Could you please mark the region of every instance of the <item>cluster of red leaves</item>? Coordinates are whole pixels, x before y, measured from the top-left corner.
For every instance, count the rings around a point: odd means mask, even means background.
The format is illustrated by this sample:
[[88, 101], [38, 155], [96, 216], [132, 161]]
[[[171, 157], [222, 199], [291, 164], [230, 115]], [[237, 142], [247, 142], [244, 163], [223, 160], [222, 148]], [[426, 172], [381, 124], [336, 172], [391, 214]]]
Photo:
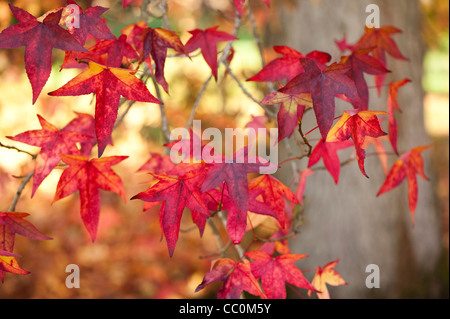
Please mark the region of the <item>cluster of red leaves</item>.
[[[277, 82], [280, 86], [279, 90], [268, 94], [260, 103], [268, 105], [280, 104], [277, 116], [279, 133], [279, 141], [292, 135], [298, 126], [300, 131], [305, 108], [312, 108], [317, 122], [321, 137], [309, 154], [308, 168], [312, 167], [321, 160], [337, 185], [341, 164], [337, 151], [354, 146], [358, 165], [363, 175], [367, 177], [364, 166], [367, 147], [373, 143], [381, 159], [386, 153], [383, 143], [378, 139], [388, 135], [393, 150], [398, 156], [397, 143], [397, 124], [393, 110], [401, 111], [397, 101], [398, 89], [412, 80], [406, 79], [390, 82], [386, 111], [369, 109], [369, 90], [365, 74], [374, 75], [378, 95], [385, 84], [386, 74], [390, 72], [387, 65], [386, 52], [395, 59], [406, 60], [391, 36], [402, 31], [392, 26], [384, 26], [379, 28], [366, 28], [365, 32], [355, 44], [349, 44], [345, 38], [340, 41], [335, 41], [342, 54], [347, 51], [351, 53], [341, 57], [340, 61], [329, 64], [331, 56], [324, 52], [313, 51], [305, 56], [292, 48], [276, 45], [273, 50], [283, 56], [272, 61], [246, 81]], [[408, 196], [411, 215], [414, 221], [414, 213], [417, 202], [417, 185], [415, 174], [419, 174], [424, 178], [422, 158], [419, 153], [427, 147], [420, 146], [406, 151], [402, 154], [392, 168], [378, 194], [379, 195], [396, 187], [406, 176], [409, 186]], [[345, 111], [336, 118], [335, 105], [335, 98], [341, 99], [352, 105], [353, 109]], [[387, 114], [389, 119], [388, 132], [383, 131], [379, 116]], [[305, 179], [301, 177], [301, 187], [304, 187]], [[340, 119], [333, 125], [335, 118]], [[415, 160], [407, 160], [412, 156]]]
[[[325, 52], [313, 51], [306, 55], [286, 46], [273, 47], [283, 56], [269, 63], [248, 81], [279, 81], [280, 88], [263, 99], [262, 104], [281, 104], [278, 114], [279, 141], [290, 136], [301, 123], [306, 107], [313, 109], [321, 136], [309, 155], [308, 169], [303, 170], [295, 193], [274, 177], [267, 174], [249, 179], [249, 174], [258, 173], [272, 165], [262, 158], [250, 156], [246, 147], [239, 150], [230, 158], [218, 154], [211, 155], [212, 162], [198, 161], [194, 139], [203, 152], [212, 153], [192, 133], [189, 139], [166, 144], [172, 152], [187, 143], [190, 150], [182, 155], [191, 161], [175, 165], [168, 155], [154, 154], [139, 170], [149, 172], [154, 180], [148, 189], [131, 198], [145, 201], [144, 210], [160, 203], [159, 218], [170, 256], [174, 253], [179, 234], [182, 215], [188, 209], [202, 237], [207, 219], [226, 211], [226, 230], [232, 243], [237, 246], [252, 226], [248, 224], [248, 212], [272, 217], [278, 229], [259, 250], [249, 251], [238, 261], [226, 258], [218, 259], [196, 291], [215, 281], [225, 282], [218, 293], [218, 298], [239, 298], [243, 291], [265, 298], [286, 298], [286, 283], [316, 293], [319, 298], [329, 298], [326, 284], [339, 285], [347, 284], [334, 269], [337, 260], [319, 268], [311, 284], [293, 263], [307, 256], [291, 253], [286, 243], [294, 218], [291, 207], [300, 202], [311, 169], [321, 158], [334, 180], [338, 184], [340, 164], [337, 151], [354, 145], [360, 170], [366, 176], [364, 163], [368, 141], [387, 135], [381, 128], [379, 115], [389, 114], [389, 138], [397, 153], [395, 110], [399, 110], [396, 100], [397, 89], [410, 80], [391, 83], [387, 112], [369, 110], [369, 96], [364, 74], [375, 75], [378, 91], [383, 85], [387, 69], [385, 52], [398, 59], [405, 59], [389, 35], [400, 31], [391, 26], [367, 30], [356, 44], [350, 45], [345, 41], [337, 42], [342, 51], [351, 50], [350, 54], [330, 64], [331, 56]], [[32, 195], [60, 161], [67, 164], [59, 180], [53, 202], [80, 191], [81, 217], [92, 240], [96, 239], [101, 203], [99, 189], [115, 192], [126, 200], [124, 187], [120, 178], [110, 167], [123, 161], [127, 156], [101, 157], [111, 138], [122, 97], [129, 100], [158, 104], [162, 103], [150, 93], [143, 79], [135, 76], [144, 62], [158, 83], [167, 93], [170, 89], [163, 73], [168, 49], [187, 57], [198, 49], [217, 80], [217, 42], [232, 42], [238, 38], [214, 27], [189, 31], [192, 36], [184, 45], [175, 32], [162, 28], [151, 28], [143, 21], [127, 26], [117, 39], [100, 16], [108, 9], [97, 6], [84, 10], [71, 0], [66, 2], [79, 8], [79, 27], [71, 27], [72, 11], [66, 8], [57, 8], [37, 18], [19, 8], [9, 5], [19, 23], [9, 27], [0, 33], [0, 48], [14, 48], [25, 46], [25, 68], [32, 87], [34, 105], [50, 75], [53, 48], [65, 51], [65, 59], [61, 68], [81, 68], [81, 73], [57, 90], [50, 92], [50, 96], [73, 96], [95, 93], [94, 115], [80, 114], [60, 130], [37, 114], [42, 129], [23, 132], [9, 139], [40, 147], [35, 164]], [[34, 239], [49, 239], [23, 219], [27, 213], [0, 213], [0, 224], [3, 240], [0, 249], [0, 276], [3, 281], [5, 272], [27, 273], [18, 266], [13, 249], [15, 232]], [[417, 199], [416, 173], [425, 178], [420, 154], [426, 147], [406, 151], [393, 166], [378, 195], [390, 190], [408, 178], [410, 207], [413, 214]], [[335, 97], [348, 101], [354, 109], [345, 111], [335, 125]], [[243, 14], [243, 0], [233, 0], [239, 15]], [[98, 156], [91, 158], [92, 148], [98, 144]], [[139, 1], [122, 1], [125, 6]]]

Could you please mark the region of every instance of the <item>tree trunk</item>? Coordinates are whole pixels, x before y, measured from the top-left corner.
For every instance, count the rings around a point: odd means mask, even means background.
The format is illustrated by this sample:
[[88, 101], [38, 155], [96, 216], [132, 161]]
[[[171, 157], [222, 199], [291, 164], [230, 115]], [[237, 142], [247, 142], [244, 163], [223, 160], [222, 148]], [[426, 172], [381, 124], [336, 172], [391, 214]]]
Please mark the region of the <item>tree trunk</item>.
[[[317, 171], [308, 180], [305, 192], [305, 207], [301, 232], [290, 244], [294, 253], [307, 253], [310, 257], [301, 262], [302, 269], [310, 269], [340, 258], [336, 269], [348, 283], [347, 287], [330, 288], [331, 296], [337, 298], [358, 298], [438, 297], [439, 291], [434, 290], [428, 279], [437, 266], [442, 251], [440, 219], [436, 207], [432, 185], [433, 181], [424, 181], [418, 175], [419, 196], [413, 228], [408, 205], [406, 180], [400, 187], [379, 197], [375, 197], [386, 176], [376, 156], [367, 156], [366, 161], [366, 170], [370, 180], [362, 175], [355, 161], [342, 167], [337, 187], [326, 170]], [[412, 82], [399, 89], [398, 100], [403, 112], [395, 114], [399, 125], [399, 152], [430, 143], [424, 127], [423, 113], [422, 64], [424, 52], [421, 36], [420, 13], [419, 1], [403, 0], [392, 1], [318, 0], [298, 0], [295, 10], [281, 12], [284, 28], [283, 32], [268, 40], [271, 45], [288, 45], [305, 54], [314, 50], [326, 51], [332, 55], [334, 61], [339, 60], [340, 53], [334, 42], [346, 36], [349, 43], [355, 43], [364, 31], [367, 5], [373, 3], [379, 5], [381, 25], [392, 25], [404, 31], [393, 36], [403, 54], [408, 57], [410, 61], [399, 61], [387, 56], [388, 69], [392, 71], [386, 78], [386, 83], [410, 77]], [[384, 87], [379, 98], [375, 89], [370, 89], [370, 110], [386, 110], [388, 87]], [[377, 264], [380, 270], [380, 289], [366, 287], [366, 266], [370, 264]], [[290, 183], [294, 172], [288, 168], [280, 169], [278, 177], [286, 183]], [[429, 150], [423, 153], [425, 164], [425, 174], [433, 179]], [[338, 102], [335, 116], [341, 115], [343, 110], [353, 108], [344, 102]], [[341, 161], [349, 157], [346, 151], [339, 151]], [[389, 156], [389, 168], [394, 162], [397, 156]], [[305, 117], [305, 121], [314, 119], [310, 111]], [[313, 123], [303, 129], [304, 133], [316, 125]], [[289, 157], [280, 150], [280, 160]], [[368, 76], [369, 85], [373, 85], [373, 76]], [[385, 144], [387, 152], [391, 152], [390, 144]], [[291, 137], [291, 149], [296, 145]], [[300, 165], [303, 169], [306, 165], [304, 160]], [[374, 152], [373, 148], [369, 148], [367, 152]]]

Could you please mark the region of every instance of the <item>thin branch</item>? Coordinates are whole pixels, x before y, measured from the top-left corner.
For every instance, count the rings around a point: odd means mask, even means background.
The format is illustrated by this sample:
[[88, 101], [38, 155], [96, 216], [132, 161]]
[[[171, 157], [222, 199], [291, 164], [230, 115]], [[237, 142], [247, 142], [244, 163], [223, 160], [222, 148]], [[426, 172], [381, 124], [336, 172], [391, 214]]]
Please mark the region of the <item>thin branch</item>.
[[190, 128], [193, 122], [195, 116], [196, 110], [204, 93], [206, 90], [207, 86], [212, 79], [213, 77], [212, 73], [211, 73], [207, 80], [204, 83], [197, 96], [192, 109], [191, 112], [188, 122], [186, 125], [186, 131]]
[[29, 155], [33, 158], [31, 159], [36, 159], [37, 155], [38, 154], [33, 154], [29, 152], [18, 148], [14, 146], [6, 145], [1, 142], [0, 143], [0, 147], [4, 147], [3, 148], [15, 150], [20, 153], [24, 153]]
[[276, 114], [265, 105], [261, 103], [255, 98], [253, 96], [243, 85], [241, 82], [236, 76], [231, 69], [228, 63], [229, 62], [224, 61], [223, 63], [231, 77], [233, 78], [241, 90], [247, 97], [257, 104], [262, 108], [263, 108], [266, 113], [268, 117], [275, 117]]
[[[256, 44], [260, 53], [261, 61], [263, 68], [265, 64], [263, 52], [263, 48], [257, 32], [257, 28], [255, 18], [253, 12], [252, 5], [252, 1], [249, 0], [248, 5], [248, 14], [251, 24], [251, 28], [254, 41]], [[273, 83], [269, 81], [267, 84], [271, 92], [275, 91], [275, 89]]]
[[26, 185], [30, 180], [33, 175], [34, 171], [31, 172], [25, 176], [18, 188], [11, 204], [9, 208], [10, 213], [11, 212], [14, 212], [16, 208], [17, 203]]
[[158, 99], [162, 104], [159, 105], [160, 109], [161, 119], [161, 128], [162, 130], [165, 143], [168, 143], [170, 140], [170, 134], [167, 117], [165, 111], [165, 105], [162, 99], [162, 96], [161, 91], [154, 75], [151, 76], [151, 77], [156, 93]]
[[306, 135], [303, 134], [302, 129], [302, 121], [300, 118], [298, 126], [298, 130], [303, 140], [303, 141], [308, 148], [307, 156], [309, 157], [310, 156], [312, 151], [312, 147], [308, 140], [307, 141]]

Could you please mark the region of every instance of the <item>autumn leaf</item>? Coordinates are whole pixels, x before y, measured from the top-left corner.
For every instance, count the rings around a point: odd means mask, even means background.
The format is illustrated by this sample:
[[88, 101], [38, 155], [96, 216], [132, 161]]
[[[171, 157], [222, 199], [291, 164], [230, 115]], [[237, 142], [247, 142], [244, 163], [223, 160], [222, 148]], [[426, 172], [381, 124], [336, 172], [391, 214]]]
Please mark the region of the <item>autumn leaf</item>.
[[[82, 45], [84, 45], [89, 34], [97, 39], [113, 39], [115, 38], [108, 27], [104, 21], [100, 16], [104, 13], [109, 9], [104, 7], [98, 6], [90, 7], [83, 11], [81, 7], [73, 0], [67, 0], [67, 5], [74, 5], [78, 7], [77, 18], [80, 25], [72, 26], [73, 23], [69, 23], [68, 30]], [[69, 18], [74, 19], [73, 15], [75, 12], [66, 12], [69, 14]], [[67, 7], [65, 11], [69, 11], [69, 7]], [[66, 24], [71, 21], [66, 20]]]
[[[330, 299], [330, 295], [327, 286], [327, 284], [332, 286], [347, 285], [347, 284], [336, 270], [334, 269], [339, 261], [339, 258], [338, 260], [331, 262], [327, 264], [322, 268], [319, 266], [313, 279], [312, 284], [315, 289], [320, 292], [316, 292], [319, 299]], [[311, 291], [309, 291], [307, 295], [311, 296]]]
[[393, 165], [387, 176], [385, 181], [378, 192], [377, 197], [397, 187], [406, 179], [408, 183], [408, 197], [409, 207], [412, 218], [412, 223], [414, 226], [414, 215], [417, 203], [418, 195], [418, 187], [416, 174], [419, 174], [424, 180], [428, 180], [424, 172], [424, 163], [421, 154], [422, 152], [430, 147], [429, 145], [425, 146], [421, 146], [410, 149], [401, 155]]
[[55, 48], [67, 51], [77, 51], [88, 52], [68, 31], [59, 26], [59, 22], [61, 18], [62, 9], [56, 12], [48, 14], [42, 22], [38, 21], [34, 16], [19, 8], [9, 4], [11, 11], [19, 23], [11, 26], [1, 32], [0, 37], [0, 49], [9, 48], [26, 47], [24, 56], [26, 72], [32, 87], [33, 95], [32, 103], [35, 103], [50, 75], [52, 66], [52, 49]]
[[60, 160], [59, 153], [76, 155], [80, 154], [76, 143], [89, 141], [92, 137], [76, 132], [70, 132], [59, 130], [41, 116], [37, 115], [42, 129], [23, 132], [13, 137], [6, 137], [10, 139], [31, 145], [41, 147], [41, 148], [36, 158], [33, 179], [32, 198], [42, 182], [56, 166]]
[[205, 178], [197, 171], [192, 171], [181, 177], [173, 177], [161, 175], [152, 175], [159, 181], [145, 191], [134, 196], [130, 199], [140, 199], [147, 202], [164, 202], [160, 210], [160, 224], [167, 242], [170, 257], [172, 257], [178, 238], [181, 218], [185, 207], [209, 217], [210, 213], [198, 188], [199, 180]]
[[327, 67], [321, 71], [312, 59], [304, 58], [299, 59], [305, 71], [294, 78], [278, 91], [287, 94], [295, 94], [310, 93], [313, 103], [313, 107], [321, 135], [324, 139], [332, 125], [335, 113], [335, 95], [339, 94], [343, 94], [352, 101], [359, 101], [359, 96], [354, 81], [348, 77], [347, 73], [351, 67], [335, 63]]
[[316, 164], [322, 158], [325, 167], [330, 174], [333, 178], [335, 184], [338, 184], [339, 177], [341, 164], [338, 156], [337, 151], [347, 148], [354, 145], [352, 141], [348, 140], [341, 142], [330, 142], [321, 138], [312, 151], [308, 163], [308, 168], [310, 168]]
[[[283, 56], [273, 60], [266, 65], [257, 74], [246, 80], [249, 81], [265, 82], [272, 81], [280, 81], [285, 80], [289, 81], [299, 74], [305, 72], [299, 59], [305, 57], [303, 54], [292, 48], [287, 46], [273, 46], [274, 51], [282, 55]], [[307, 54], [306, 57], [313, 59], [317, 66], [321, 69], [325, 68], [326, 64], [330, 61], [331, 57], [328, 53], [319, 51], [314, 51]]]
[[304, 276], [300, 269], [295, 266], [294, 262], [307, 256], [308, 255], [296, 254], [285, 254], [274, 257], [263, 251], [251, 251], [244, 254], [251, 259], [251, 270], [256, 279], [261, 278], [262, 287], [268, 299], [286, 299], [286, 289], [285, 284], [286, 282], [297, 287], [311, 290], [315, 290], [311, 284]]
[[382, 131], [377, 115], [387, 114], [386, 112], [374, 111], [366, 111], [350, 110], [345, 112], [342, 116], [329, 132], [326, 141], [329, 142], [342, 142], [351, 138], [353, 140], [355, 147], [358, 164], [360, 169], [364, 176], [368, 177], [364, 169], [365, 151], [363, 147], [365, 146], [365, 137], [367, 136], [375, 138], [387, 135], [388, 134]]
[[116, 156], [93, 159], [89, 160], [89, 157], [60, 154], [61, 158], [65, 163], [69, 165], [63, 172], [59, 180], [52, 204], [58, 200], [67, 197], [78, 190], [80, 195], [80, 214], [85, 226], [91, 237], [92, 241], [95, 241], [97, 233], [100, 211], [101, 202], [99, 189], [101, 189], [117, 193], [126, 201], [125, 191], [121, 179], [110, 167], [115, 165], [129, 157], [127, 156]]
[[53, 239], [43, 234], [31, 223], [24, 219], [30, 215], [26, 213], [14, 212], [0, 212], [0, 249], [5, 251], [12, 252], [14, 247], [15, 235], [18, 234], [31, 239], [38, 240], [48, 240]]
[[389, 85], [388, 102], [388, 111], [387, 109], [388, 114], [389, 124], [388, 128], [389, 134], [389, 139], [394, 150], [398, 155], [397, 144], [398, 126], [395, 117], [394, 110], [401, 111], [400, 107], [399, 107], [397, 99], [398, 89], [411, 81], [410, 79], [406, 78], [396, 82], [392, 81]]
[[4, 281], [6, 272], [9, 272], [15, 274], [21, 274], [26, 275], [24, 274], [29, 274], [29, 272], [22, 269], [18, 263], [15, 257], [11, 256], [4, 256], [0, 254], [0, 278], [3, 284]]
[[[363, 35], [355, 45], [355, 50], [373, 48], [375, 49], [371, 52], [373, 56], [380, 61], [383, 66], [387, 67], [386, 58], [386, 52], [395, 59], [404, 60], [408, 60], [400, 51], [395, 41], [390, 37], [394, 34], [402, 32], [401, 30], [392, 26], [382, 26], [379, 28], [365, 28], [365, 32]], [[381, 87], [383, 86], [386, 75], [384, 74], [380, 74], [375, 76], [375, 80], [378, 92], [378, 94], [381, 94]]]
[[248, 210], [249, 194], [247, 174], [259, 172], [261, 168], [267, 167], [270, 163], [264, 162], [263, 163], [259, 157], [254, 158], [248, 155], [248, 148], [242, 148], [233, 155], [233, 158], [228, 158], [224, 156], [220, 157], [220, 162], [209, 164], [210, 168], [201, 187], [201, 191], [204, 192], [218, 187], [222, 187], [223, 182], [227, 185], [228, 190], [231, 200], [240, 211], [240, 216], [245, 215]]
[[207, 273], [205, 275], [201, 284], [197, 286], [195, 292], [199, 291], [209, 284], [219, 281], [223, 281], [223, 284], [217, 293], [217, 298], [222, 299], [239, 299], [244, 290], [251, 294], [265, 299], [267, 298], [261, 289], [257, 280], [252, 273], [250, 263], [247, 259], [242, 262], [235, 262], [234, 260], [227, 258], [221, 258], [215, 262], [212, 269]]
[[374, 57], [368, 54], [374, 49], [370, 48], [366, 49], [357, 50], [353, 51], [350, 55], [346, 56], [341, 59], [341, 63], [345, 65], [349, 65], [351, 67], [348, 74], [353, 80], [356, 86], [357, 91], [359, 96], [361, 100], [361, 110], [367, 110], [369, 102], [369, 92], [367, 83], [364, 77], [364, 73], [375, 75], [379, 75], [391, 72], [385, 68], [384, 64]]
[[98, 42], [89, 50], [91, 54], [101, 55], [103, 54], [107, 54], [106, 66], [119, 68], [124, 64], [125, 66], [128, 62], [128, 60], [139, 60], [139, 56], [135, 50], [127, 41], [127, 36], [123, 34], [117, 39], [115, 38]]
[[[87, 140], [79, 141], [80, 145], [80, 155], [90, 157], [92, 149], [97, 142], [95, 131], [95, 121], [94, 117], [89, 114], [74, 112], [78, 116], [69, 122], [60, 132], [77, 132], [82, 134], [86, 136]], [[111, 139], [108, 143], [112, 145]], [[59, 152], [62, 153], [69, 154], [66, 152]]]
[[285, 201], [284, 197], [291, 202], [297, 204], [298, 201], [294, 193], [284, 184], [274, 177], [268, 174], [264, 174], [260, 176], [251, 180], [248, 186], [250, 191], [253, 191], [257, 190], [261, 191], [261, 196], [267, 206], [268, 205], [275, 214], [282, 228], [284, 228], [287, 221], [287, 217], [285, 209]]
[[217, 82], [217, 43], [221, 42], [237, 40], [238, 39], [234, 36], [222, 31], [218, 31], [218, 26], [213, 26], [215, 27], [208, 28], [204, 30], [198, 29], [193, 30], [189, 32], [192, 36], [185, 45], [186, 53], [190, 53], [198, 49], [200, 49], [203, 57], [206, 62], [210, 68], [215, 79]]
[[95, 128], [98, 144], [98, 153], [100, 158], [109, 141], [116, 120], [120, 99], [120, 95], [130, 100], [160, 104], [161, 102], [151, 94], [145, 84], [134, 75], [135, 71], [104, 66], [93, 62], [89, 62], [89, 68], [71, 80], [62, 87], [48, 94], [52, 96], [75, 96], [95, 93], [96, 100], [95, 113]]
[[311, 95], [307, 93], [297, 94], [288, 94], [277, 91], [268, 94], [261, 102], [263, 104], [272, 105], [281, 103], [277, 116], [278, 136], [278, 143], [285, 138], [291, 136], [299, 124], [299, 120], [302, 119], [305, 108], [313, 106]]
[[186, 50], [179, 37], [175, 32], [162, 28], [154, 28], [146, 27], [144, 33], [144, 43], [142, 49], [141, 61], [145, 61], [150, 55], [155, 63], [155, 76], [156, 80], [163, 88], [168, 93], [168, 84], [165, 79], [164, 73], [164, 69], [167, 53], [167, 49], [170, 48], [181, 54], [187, 54]]

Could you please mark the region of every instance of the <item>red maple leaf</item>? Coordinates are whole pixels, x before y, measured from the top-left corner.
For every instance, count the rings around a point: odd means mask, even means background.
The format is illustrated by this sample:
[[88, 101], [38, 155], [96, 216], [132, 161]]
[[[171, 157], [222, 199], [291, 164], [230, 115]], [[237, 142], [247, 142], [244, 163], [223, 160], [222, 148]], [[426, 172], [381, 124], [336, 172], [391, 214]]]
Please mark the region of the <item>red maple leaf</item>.
[[122, 66], [122, 64], [127, 64], [127, 59], [134, 60], [138, 60], [139, 56], [135, 50], [127, 41], [127, 36], [123, 34], [117, 39], [113, 38], [114, 39], [105, 40], [98, 42], [89, 50], [91, 54], [100, 55], [107, 54], [106, 66], [110, 67], [114, 67], [118, 68]]
[[145, 27], [143, 31], [144, 37], [142, 51], [141, 61], [145, 61], [150, 55], [155, 63], [155, 76], [156, 80], [163, 88], [168, 93], [168, 84], [165, 79], [164, 70], [168, 47], [180, 54], [187, 54], [185, 48], [177, 34], [173, 31], [161, 28], [155, 28]]
[[95, 93], [96, 98], [95, 115], [95, 128], [98, 144], [98, 153], [100, 158], [109, 140], [116, 120], [121, 95], [130, 100], [160, 104], [161, 102], [152, 95], [144, 83], [133, 75], [137, 72], [135, 71], [104, 66], [93, 62], [89, 62], [89, 68], [71, 80], [62, 87], [48, 94], [52, 96], [74, 96]]
[[338, 184], [339, 177], [341, 164], [338, 156], [336, 151], [343, 149], [353, 146], [353, 141], [348, 140], [341, 142], [331, 142], [321, 139], [316, 145], [312, 151], [308, 163], [308, 168], [313, 166], [322, 158], [325, 167], [333, 178], [336, 184]]
[[[266, 65], [257, 74], [246, 80], [249, 81], [265, 82], [270, 81], [280, 81], [285, 80], [289, 81], [299, 74], [305, 72], [299, 59], [305, 57], [303, 54], [292, 48], [287, 46], [273, 46], [274, 51], [284, 56], [282, 56], [273, 60]], [[314, 60], [320, 69], [325, 68], [326, 64], [330, 61], [331, 57], [328, 53], [319, 51], [314, 51], [307, 54], [305, 58], [310, 58]]]
[[397, 97], [398, 89], [408, 83], [412, 81], [407, 78], [396, 82], [392, 81], [389, 85], [388, 102], [388, 110], [387, 108], [389, 123], [388, 129], [389, 135], [389, 139], [394, 150], [398, 155], [397, 144], [398, 126], [394, 114], [394, 110], [401, 111], [401, 110], [398, 104]]
[[304, 276], [300, 269], [295, 266], [293, 262], [308, 256], [301, 254], [285, 254], [274, 257], [263, 251], [252, 251], [244, 254], [251, 259], [251, 270], [256, 279], [261, 278], [262, 287], [266, 295], [270, 299], [286, 299], [286, 291], [285, 282], [286, 282], [300, 288], [311, 290], [316, 290]]
[[31, 145], [41, 147], [40, 151], [36, 158], [33, 179], [32, 198], [42, 182], [56, 166], [60, 160], [60, 153], [66, 154], [79, 155], [79, 151], [77, 147], [78, 142], [90, 141], [91, 137], [77, 132], [69, 132], [58, 129], [39, 115], [37, 115], [42, 129], [23, 132], [13, 137], [7, 137], [7, 138]]
[[408, 197], [409, 207], [412, 218], [412, 222], [414, 226], [414, 215], [417, 203], [418, 195], [418, 187], [416, 174], [419, 174], [423, 179], [428, 180], [424, 172], [423, 161], [421, 154], [423, 151], [430, 147], [429, 145], [425, 146], [421, 146], [410, 149], [401, 155], [393, 165], [387, 176], [385, 181], [378, 192], [377, 196], [387, 192], [397, 187], [406, 179], [408, 183]]
[[354, 80], [361, 103], [360, 110], [368, 110], [369, 96], [368, 86], [364, 77], [364, 73], [375, 75], [379, 75], [391, 72], [387, 69], [386, 69], [384, 64], [380, 62], [377, 58], [369, 55], [373, 48], [365, 49], [357, 50], [353, 51], [350, 55], [342, 58], [340, 63], [351, 66], [348, 75]]
[[59, 180], [53, 201], [52, 203], [60, 199], [67, 197], [78, 190], [80, 195], [80, 214], [85, 226], [91, 237], [92, 241], [95, 241], [97, 233], [100, 211], [101, 202], [99, 189], [115, 192], [121, 196], [126, 202], [125, 191], [121, 179], [110, 167], [119, 163], [129, 156], [116, 156], [93, 159], [89, 160], [89, 157], [60, 154], [62, 160], [69, 165], [63, 172]]
[[[15, 235], [18, 234], [31, 239], [38, 240], [48, 240], [53, 239], [43, 234], [31, 223], [24, 219], [30, 215], [26, 213], [14, 212], [0, 212], [0, 249], [8, 252], [12, 252], [14, 247], [15, 239]], [[0, 253], [0, 255], [6, 256], [4, 254]]]
[[[99, 6], [91, 7], [83, 11], [81, 7], [73, 0], [67, 0], [67, 5], [76, 5], [79, 11], [77, 12], [79, 25], [75, 26], [72, 26], [72, 23], [69, 23], [68, 31], [82, 44], [84, 45], [89, 34], [97, 39], [114, 39], [114, 36], [104, 21], [100, 16], [104, 13], [110, 9], [103, 7]], [[72, 17], [73, 12], [69, 12], [69, 19], [75, 17]], [[68, 22], [73, 22], [65, 20]], [[68, 8], [65, 9], [68, 11]]]
[[[319, 266], [313, 279], [312, 284], [317, 291], [316, 292], [319, 299], [330, 299], [330, 295], [327, 286], [327, 284], [332, 286], [347, 285], [346, 281], [342, 278], [338, 272], [334, 268], [340, 260], [336, 260], [327, 264], [322, 268]], [[312, 291], [309, 291], [308, 294], [310, 296]]]
[[363, 147], [365, 146], [365, 137], [368, 136], [375, 138], [387, 135], [388, 134], [382, 131], [377, 115], [382, 115], [387, 112], [350, 110], [345, 112], [342, 116], [329, 132], [326, 141], [329, 142], [342, 142], [351, 138], [354, 143], [359, 167], [364, 176], [368, 177], [364, 169], [365, 151]]
[[0, 48], [15, 48], [25, 46], [25, 69], [32, 87], [33, 95], [33, 104], [35, 103], [39, 95], [46, 83], [50, 75], [52, 66], [52, 49], [56, 48], [67, 51], [77, 51], [88, 52], [68, 31], [59, 26], [59, 22], [61, 18], [62, 8], [56, 12], [53, 12], [47, 15], [42, 22], [38, 21], [34, 16], [21, 9], [9, 4], [11, 10], [15, 17], [20, 23], [13, 25], [2, 31], [0, 35]]
[[[89, 114], [75, 112], [77, 117], [69, 122], [60, 132], [77, 132], [82, 134], [86, 136], [87, 140], [82, 141], [78, 141], [80, 144], [80, 155], [90, 157], [91, 153], [93, 147], [97, 142], [95, 131], [95, 121], [94, 117]], [[111, 139], [108, 143], [112, 145]]]
[[261, 196], [265, 204], [269, 206], [275, 214], [282, 228], [284, 228], [287, 221], [287, 217], [285, 209], [285, 202], [284, 198], [297, 205], [298, 201], [294, 193], [285, 185], [274, 177], [268, 174], [264, 174], [250, 181], [249, 186], [250, 193], [251, 192], [256, 190], [261, 191]]
[[[401, 30], [392, 26], [382, 26], [379, 28], [365, 28], [365, 32], [363, 35], [355, 45], [355, 50], [374, 48], [371, 54], [383, 64], [386, 68], [386, 52], [394, 58], [402, 60], [408, 60], [400, 51], [395, 41], [391, 37], [391, 35], [402, 32]], [[375, 76], [375, 80], [378, 92], [380, 94], [386, 75], [384, 74], [380, 74]]]
[[6, 272], [9, 272], [15, 274], [29, 274], [29, 272], [22, 269], [14, 256], [5, 256], [0, 254], [0, 278], [3, 284], [4, 281]]
[[205, 192], [217, 187], [221, 187], [224, 182], [227, 186], [230, 197], [235, 206], [241, 211], [240, 216], [245, 215], [248, 210], [249, 200], [249, 194], [247, 174], [259, 172], [261, 168], [268, 167], [270, 163], [264, 162], [261, 158], [248, 156], [248, 149], [245, 147], [234, 154], [232, 158], [228, 158], [224, 156], [218, 156], [219, 162], [207, 165], [210, 167], [208, 171], [205, 179], [201, 187], [201, 191]]
[[307, 93], [299, 94], [288, 94], [277, 91], [268, 94], [261, 102], [262, 104], [271, 105], [281, 103], [277, 116], [278, 138], [278, 142], [287, 137], [291, 136], [299, 124], [299, 120], [302, 119], [305, 108], [313, 106], [311, 95]]
[[201, 284], [197, 286], [195, 293], [202, 289], [207, 285], [219, 281], [223, 281], [223, 284], [217, 293], [217, 298], [222, 299], [239, 299], [244, 290], [255, 296], [259, 296], [264, 299], [268, 298], [262, 291], [257, 280], [252, 273], [250, 263], [247, 259], [242, 262], [235, 262], [234, 260], [227, 258], [221, 258], [215, 262], [212, 269], [207, 273], [205, 275]]
[[310, 93], [313, 103], [313, 107], [321, 135], [324, 139], [332, 125], [335, 113], [335, 97], [338, 93], [344, 95], [352, 101], [359, 101], [359, 96], [354, 81], [348, 77], [347, 73], [351, 67], [335, 63], [321, 70], [313, 60], [308, 58], [299, 58], [305, 72], [298, 75], [290, 81], [278, 91], [287, 94], [293, 94]]
[[189, 32], [192, 36], [185, 45], [186, 53], [190, 53], [200, 48], [203, 57], [210, 68], [216, 81], [217, 81], [217, 43], [227, 41], [232, 41], [238, 39], [234, 36], [222, 31], [217, 31], [218, 26], [213, 26], [215, 27], [208, 28], [204, 30], [198, 29], [193, 30]]
[[199, 170], [190, 172], [181, 177], [173, 177], [161, 175], [152, 175], [159, 181], [145, 191], [134, 196], [130, 199], [140, 199], [147, 202], [163, 202], [160, 209], [160, 224], [167, 242], [170, 257], [172, 257], [178, 238], [181, 218], [185, 207], [191, 210], [205, 215], [206, 216], [211, 215], [198, 188], [199, 180], [203, 178], [200, 173]]

